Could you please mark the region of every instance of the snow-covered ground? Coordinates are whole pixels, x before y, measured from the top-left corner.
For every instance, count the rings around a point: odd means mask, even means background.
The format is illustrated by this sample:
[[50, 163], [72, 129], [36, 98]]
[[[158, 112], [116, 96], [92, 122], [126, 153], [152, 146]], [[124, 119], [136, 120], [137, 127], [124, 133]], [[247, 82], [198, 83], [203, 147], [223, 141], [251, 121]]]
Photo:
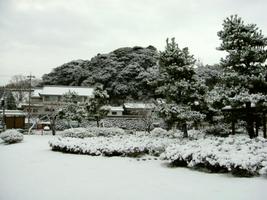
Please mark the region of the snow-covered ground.
[[86, 200], [90, 199], [97, 200], [128, 200], [132, 199], [134, 200], [151, 199], [155, 200], [182, 199], [198, 200], [203, 199], [207, 200], [212, 199], [229, 199], [238, 200], [255, 199], [253, 200], [267, 199], [267, 177], [239, 178], [224, 174], [211, 174], [195, 171], [185, 168], [170, 168], [166, 167], [163, 161], [153, 159], [144, 161], [133, 158], [121, 157], [93, 157], [85, 155], [67, 154], [56, 152], [52, 152], [48, 144], [48, 140], [53, 136], [25, 136], [24, 142], [10, 145], [0, 144], [0, 200]]

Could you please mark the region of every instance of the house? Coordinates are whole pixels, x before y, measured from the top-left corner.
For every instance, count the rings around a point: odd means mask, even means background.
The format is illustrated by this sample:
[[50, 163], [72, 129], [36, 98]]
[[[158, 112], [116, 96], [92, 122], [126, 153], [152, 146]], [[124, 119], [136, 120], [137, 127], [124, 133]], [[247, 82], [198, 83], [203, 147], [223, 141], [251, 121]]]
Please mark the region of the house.
[[[93, 98], [94, 94], [94, 88], [81, 86], [58, 86], [52, 85], [50, 86], [45, 86], [41, 88], [35, 88], [33, 92], [32, 93], [30, 100], [30, 104], [31, 114], [35, 116], [42, 115], [44, 115], [50, 112], [53, 107], [62, 104], [63, 95], [67, 93], [72, 92], [76, 93], [78, 97], [77, 101], [81, 103], [88, 101], [88, 99]], [[20, 104], [20, 106], [25, 112], [29, 112], [29, 103], [24, 103]]]
[[[25, 128], [25, 121], [26, 113], [22, 111], [18, 110], [5, 110], [4, 118], [6, 127], [8, 129], [17, 128], [21, 128], [21, 129]], [[3, 111], [0, 111], [0, 116], [2, 120], [3, 117]]]
[[103, 109], [109, 110], [108, 114], [106, 115], [109, 117], [118, 117], [123, 116], [123, 112], [124, 110], [122, 106], [103, 106]]
[[136, 102], [134, 103], [124, 103], [123, 107], [124, 109], [124, 114], [127, 115], [132, 116], [130, 115], [143, 116], [149, 114], [150, 114], [155, 107], [155, 104], [151, 103]]

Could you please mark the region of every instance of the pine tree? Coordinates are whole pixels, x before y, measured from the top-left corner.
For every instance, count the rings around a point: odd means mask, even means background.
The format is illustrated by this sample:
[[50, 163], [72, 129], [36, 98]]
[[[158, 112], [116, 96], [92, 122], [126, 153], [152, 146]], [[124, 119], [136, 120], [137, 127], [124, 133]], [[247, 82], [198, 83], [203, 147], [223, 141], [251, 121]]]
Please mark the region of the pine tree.
[[86, 106], [86, 109], [89, 115], [90, 116], [94, 117], [97, 122], [97, 124], [98, 128], [100, 124], [99, 125], [100, 120], [106, 116], [108, 114], [109, 110], [103, 108], [108, 102], [109, 95], [108, 95], [106, 90], [103, 89], [103, 85], [99, 84], [95, 86], [94, 94], [94, 98], [90, 99]]
[[156, 93], [164, 99], [160, 104], [159, 108], [159, 112], [161, 116], [165, 119], [170, 128], [174, 126], [177, 123], [183, 127], [184, 133], [184, 137], [187, 137], [187, 121], [198, 121], [203, 119], [204, 115], [199, 112], [204, 103], [203, 99], [203, 95], [205, 94], [206, 87], [200, 84], [197, 80], [195, 76], [194, 66], [195, 62], [193, 55], [190, 55], [188, 48], [180, 49], [175, 41], [175, 38], [172, 38], [170, 43], [167, 38], [165, 51], [160, 52], [159, 66], [160, 70], [160, 78], [158, 82], [159, 87], [157, 88]]
[[15, 110], [17, 108], [16, 105], [15, 99], [12, 93], [13, 92], [8, 91], [6, 95], [6, 109], [11, 110]]
[[[264, 63], [267, 57], [267, 52], [266, 48], [267, 44], [267, 39], [257, 27], [255, 24], [245, 24], [243, 20], [236, 15], [225, 18], [223, 25], [223, 30], [219, 31], [218, 35], [222, 42], [218, 50], [227, 51], [227, 56], [221, 60], [221, 65], [224, 70], [223, 80], [221, 85], [223, 93], [221, 96], [225, 104], [232, 104], [232, 106], [238, 106], [245, 104], [247, 109], [250, 109], [252, 103], [258, 104], [266, 101], [267, 88], [266, 75], [266, 66]], [[247, 130], [251, 138], [255, 136], [253, 128], [253, 122], [250, 115], [248, 113], [247, 120]]]
[[73, 92], [69, 92], [65, 94], [64, 93], [62, 100], [62, 105], [61, 105], [59, 110], [58, 111], [58, 117], [61, 119], [65, 119], [69, 122], [72, 121], [76, 121], [79, 123], [81, 123], [83, 119], [85, 119], [87, 116], [87, 112], [85, 107], [86, 106], [78, 102], [78, 97], [77, 93]]

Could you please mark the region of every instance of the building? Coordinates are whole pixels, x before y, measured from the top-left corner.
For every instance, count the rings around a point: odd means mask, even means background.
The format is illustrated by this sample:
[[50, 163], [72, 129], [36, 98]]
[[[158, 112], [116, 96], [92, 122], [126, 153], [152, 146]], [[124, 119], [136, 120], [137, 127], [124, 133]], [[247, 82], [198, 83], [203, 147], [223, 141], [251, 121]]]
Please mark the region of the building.
[[[18, 110], [5, 110], [5, 115], [4, 113], [5, 119], [4, 117], [6, 128], [8, 129], [19, 128], [24, 129], [25, 127], [25, 121], [26, 113], [22, 111]], [[3, 111], [0, 111], [0, 116], [2, 120], [3, 117]]]
[[[53, 86], [45, 86], [41, 88], [36, 88], [32, 93], [30, 100], [30, 106], [31, 112], [33, 116], [44, 115], [48, 113], [56, 106], [62, 104], [63, 95], [68, 94], [66, 93], [72, 92], [76, 93], [78, 97], [77, 101], [81, 103], [83, 103], [87, 101], [94, 96], [94, 88], [89, 87], [77, 86], [57, 86], [51, 85]], [[29, 103], [22, 103], [21, 105], [20, 103], [20, 108], [24, 110], [25, 112], [29, 112]]]
[[123, 114], [124, 108], [121, 106], [103, 106], [103, 109], [109, 110], [109, 111], [107, 115], [109, 117], [118, 117], [123, 116]]
[[123, 107], [124, 109], [124, 114], [126, 115], [130, 115], [143, 116], [151, 113], [154, 108], [155, 108], [155, 104], [151, 103], [144, 103], [140, 102], [136, 102], [134, 103], [124, 103]]

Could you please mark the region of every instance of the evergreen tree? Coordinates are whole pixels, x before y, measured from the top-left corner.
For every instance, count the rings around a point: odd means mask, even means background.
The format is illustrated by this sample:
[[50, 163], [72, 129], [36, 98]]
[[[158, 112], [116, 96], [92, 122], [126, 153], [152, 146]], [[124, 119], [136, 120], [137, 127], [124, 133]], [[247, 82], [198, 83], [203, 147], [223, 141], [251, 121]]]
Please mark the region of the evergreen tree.
[[100, 120], [106, 116], [110, 110], [104, 109], [104, 107], [108, 102], [109, 95], [108, 95], [106, 90], [103, 89], [103, 85], [99, 84], [95, 87], [94, 94], [94, 98], [90, 99], [86, 106], [86, 109], [89, 115], [89, 116], [94, 117], [94, 118], [97, 122], [97, 124], [98, 128], [100, 124], [99, 125]]
[[203, 119], [204, 115], [199, 112], [204, 104], [204, 96], [206, 87], [198, 82], [195, 76], [194, 66], [195, 62], [193, 55], [190, 55], [188, 48], [180, 49], [174, 38], [172, 38], [170, 43], [167, 38], [165, 51], [160, 52], [159, 64], [160, 76], [158, 82], [158, 87], [156, 93], [164, 99], [160, 104], [159, 109], [159, 113], [165, 120], [170, 128], [174, 126], [177, 123], [183, 127], [184, 133], [184, 137], [187, 137], [187, 122], [192, 121], [197, 121]]
[[17, 108], [16, 105], [15, 99], [12, 93], [13, 92], [7, 91], [5, 95], [6, 97], [6, 109], [11, 110], [15, 110]]
[[73, 92], [69, 92], [65, 94], [64, 93], [62, 100], [62, 104], [58, 112], [58, 115], [60, 119], [65, 119], [69, 122], [72, 121], [76, 121], [79, 123], [81, 123], [83, 119], [85, 119], [87, 116], [87, 112], [84, 105], [78, 102], [78, 97], [77, 93]]
[[[243, 20], [236, 15], [225, 18], [223, 25], [223, 29], [217, 33], [222, 43], [218, 49], [227, 52], [227, 56], [221, 60], [221, 65], [224, 70], [222, 85], [216, 88], [221, 91], [220, 98], [223, 105], [230, 104], [233, 106], [238, 106], [245, 104], [247, 109], [249, 110], [253, 102], [257, 105], [266, 101], [267, 88], [266, 77], [266, 66], [264, 63], [267, 57], [267, 52], [266, 48], [267, 44], [267, 39], [257, 27], [255, 24], [245, 24]], [[255, 136], [253, 126], [253, 121], [248, 111], [246, 122], [247, 120], [247, 130], [251, 138]]]

